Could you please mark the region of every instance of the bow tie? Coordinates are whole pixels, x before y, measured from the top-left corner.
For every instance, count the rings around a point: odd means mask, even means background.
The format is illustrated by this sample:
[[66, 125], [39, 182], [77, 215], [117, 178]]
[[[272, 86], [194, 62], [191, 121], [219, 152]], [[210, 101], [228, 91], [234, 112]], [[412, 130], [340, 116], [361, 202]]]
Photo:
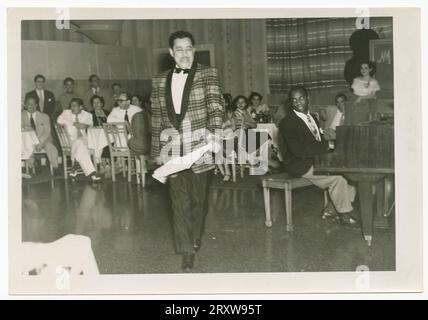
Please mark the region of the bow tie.
[[186, 74], [190, 73], [190, 69], [175, 68], [174, 72], [177, 73], [181, 73], [183, 71], [184, 74]]

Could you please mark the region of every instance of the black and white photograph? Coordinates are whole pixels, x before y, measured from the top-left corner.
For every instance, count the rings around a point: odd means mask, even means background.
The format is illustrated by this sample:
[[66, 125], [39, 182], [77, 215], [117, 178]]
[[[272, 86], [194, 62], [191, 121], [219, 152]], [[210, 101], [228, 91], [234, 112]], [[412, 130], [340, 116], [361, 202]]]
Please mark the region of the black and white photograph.
[[[10, 9], [8, 49], [14, 62], [9, 91], [9, 165], [17, 174], [8, 191], [16, 190], [13, 217], [9, 229], [11, 244], [18, 249], [9, 252], [14, 272], [11, 290], [17, 293], [82, 293], [149, 292], [149, 288], [166, 284], [165, 292], [244, 292], [247, 280], [250, 292], [331, 291], [417, 291], [422, 279], [421, 199], [419, 181], [414, 179], [420, 165], [419, 136], [420, 88], [419, 55], [402, 53], [419, 50], [418, 9], [367, 9], [231, 10], [175, 10], [51, 8], [43, 12], [28, 8]], [[117, 275], [130, 290], [96, 284]], [[395, 277], [402, 279], [402, 269], [413, 274], [403, 286], [394, 286]], [[177, 283], [189, 283], [173, 289], [168, 277], [178, 277]], [[407, 26], [414, 36], [402, 27], [410, 16], [416, 19]], [[305, 282], [306, 275], [319, 280]], [[406, 104], [412, 94], [414, 105]], [[410, 194], [412, 180], [417, 188]]]

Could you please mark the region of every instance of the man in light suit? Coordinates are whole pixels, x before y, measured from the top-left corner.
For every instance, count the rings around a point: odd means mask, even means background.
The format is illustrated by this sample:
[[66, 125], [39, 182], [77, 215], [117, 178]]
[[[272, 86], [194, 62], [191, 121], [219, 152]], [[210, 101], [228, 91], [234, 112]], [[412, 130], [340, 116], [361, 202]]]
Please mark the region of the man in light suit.
[[285, 117], [280, 121], [279, 130], [283, 143], [282, 150], [283, 162], [286, 172], [292, 177], [302, 177], [308, 180], [321, 189], [328, 189], [330, 198], [333, 204], [333, 208], [328, 208], [323, 213], [322, 218], [332, 218], [339, 221], [343, 224], [353, 227], [357, 227], [357, 222], [353, 214], [353, 208], [352, 203], [355, 198], [356, 192], [354, 187], [349, 185], [347, 181], [344, 177], [337, 175], [320, 175], [314, 174], [314, 169], [313, 165], [315, 156], [329, 152], [329, 148], [328, 141], [325, 140], [315, 118], [309, 112], [309, 99], [307, 90], [301, 86], [294, 86], [289, 93], [289, 98], [291, 101], [291, 109]]
[[[175, 158], [192, 152], [207, 140], [207, 136], [214, 133], [215, 129], [221, 129], [224, 110], [220, 89], [218, 72], [216, 68], [201, 65], [194, 61], [195, 50], [193, 36], [188, 31], [177, 31], [169, 36], [169, 52], [175, 61], [176, 67], [153, 77], [151, 98], [152, 108], [152, 139], [151, 154], [158, 164], [165, 163], [168, 158]], [[174, 237], [176, 252], [182, 255], [182, 267], [185, 271], [189, 271], [193, 268], [195, 253], [200, 247], [204, 221], [207, 210], [208, 171], [214, 169], [215, 165], [211, 153], [206, 153], [200, 161], [196, 162], [190, 169], [179, 172], [169, 178], [170, 196], [172, 201]], [[179, 142], [173, 146], [169, 156], [168, 151], [170, 144], [169, 137]]]
[[[90, 150], [89, 152], [86, 133], [86, 129], [93, 126], [93, 121], [92, 114], [83, 110], [83, 101], [79, 98], [73, 98], [70, 102], [70, 109], [64, 110], [57, 119], [58, 124], [64, 125], [71, 141], [71, 157], [79, 163], [85, 175], [91, 178], [92, 181], [99, 181], [101, 178], [96, 174], [96, 170], [90, 156]], [[77, 171], [75, 167], [70, 176], [74, 178], [77, 176]]]
[[344, 124], [345, 111], [347, 99], [346, 95], [342, 93], [336, 94], [335, 100], [336, 106], [327, 106], [325, 114], [324, 135], [325, 140], [336, 140], [336, 127]]
[[[36, 134], [39, 141], [39, 144], [35, 146], [35, 151], [39, 152], [43, 150], [46, 151], [47, 156], [50, 163], [55, 171], [58, 167], [58, 152], [56, 148], [53, 144], [51, 133], [51, 125], [49, 117], [45, 114], [37, 110], [37, 100], [33, 97], [29, 96], [25, 101], [25, 109], [21, 115], [21, 125], [22, 131], [27, 131], [34, 130]], [[35, 160], [31, 158], [31, 162]]]
[[84, 96], [84, 102], [85, 110], [89, 112], [91, 112], [93, 109], [90, 103], [91, 98], [95, 95], [103, 97], [105, 101], [105, 106], [103, 107], [109, 111], [111, 110], [113, 106], [111, 100], [111, 95], [109, 91], [103, 88], [101, 88], [100, 83], [100, 79], [96, 74], [92, 74], [89, 78], [90, 87], [89, 88], [86, 92]]
[[30, 97], [34, 98], [38, 106], [37, 110], [48, 115], [52, 121], [56, 107], [55, 97], [53, 93], [45, 89], [46, 78], [42, 75], [39, 74], [34, 77], [35, 89], [27, 93], [25, 97], [25, 100]]

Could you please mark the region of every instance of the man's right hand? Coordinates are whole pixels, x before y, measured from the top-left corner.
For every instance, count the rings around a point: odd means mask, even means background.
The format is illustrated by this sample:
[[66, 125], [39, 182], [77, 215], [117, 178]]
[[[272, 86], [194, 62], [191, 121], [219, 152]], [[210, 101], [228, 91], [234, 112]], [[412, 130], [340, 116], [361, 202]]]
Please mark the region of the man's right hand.
[[154, 158], [156, 164], [160, 166], [163, 165], [163, 161], [162, 161], [160, 156]]

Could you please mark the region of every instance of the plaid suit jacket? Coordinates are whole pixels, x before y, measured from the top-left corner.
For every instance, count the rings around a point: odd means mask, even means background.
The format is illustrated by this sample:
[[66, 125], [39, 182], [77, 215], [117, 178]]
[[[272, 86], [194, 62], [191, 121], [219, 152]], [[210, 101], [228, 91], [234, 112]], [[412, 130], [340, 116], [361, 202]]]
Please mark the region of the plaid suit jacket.
[[[152, 83], [151, 101], [152, 115], [152, 140], [151, 157], [165, 156], [165, 150], [174, 150], [174, 155], [179, 155], [181, 150], [182, 155], [188, 154], [201, 144], [204, 138], [205, 129], [214, 134], [214, 130], [222, 128], [222, 122], [224, 110], [224, 105], [222, 96], [220, 90], [218, 71], [216, 68], [194, 63], [187, 78], [183, 93], [181, 109], [181, 114], [177, 115], [175, 112], [172, 99], [171, 84], [173, 69], [164, 72], [154, 77]], [[215, 168], [214, 162], [211, 154], [205, 154], [203, 158], [192, 166], [192, 170], [196, 173], [202, 172]], [[181, 139], [171, 143], [171, 136]], [[175, 142], [180, 141], [179, 145]]]

